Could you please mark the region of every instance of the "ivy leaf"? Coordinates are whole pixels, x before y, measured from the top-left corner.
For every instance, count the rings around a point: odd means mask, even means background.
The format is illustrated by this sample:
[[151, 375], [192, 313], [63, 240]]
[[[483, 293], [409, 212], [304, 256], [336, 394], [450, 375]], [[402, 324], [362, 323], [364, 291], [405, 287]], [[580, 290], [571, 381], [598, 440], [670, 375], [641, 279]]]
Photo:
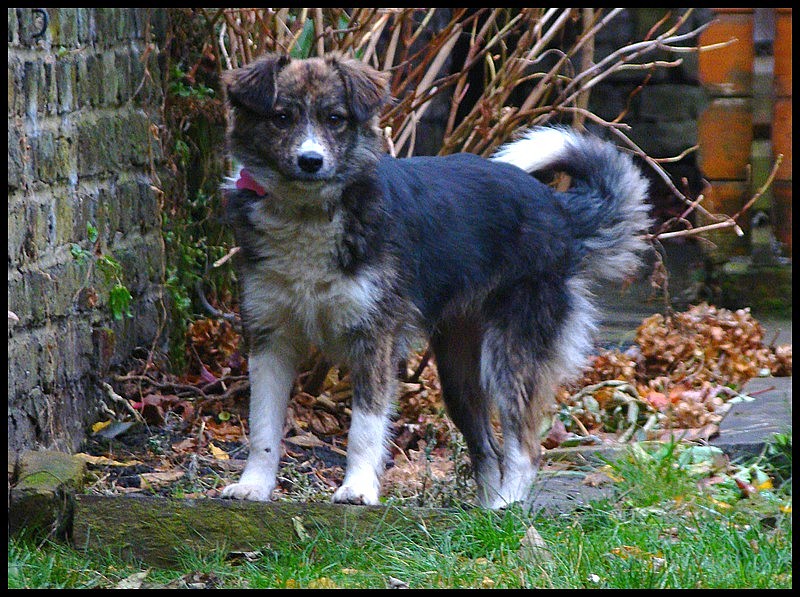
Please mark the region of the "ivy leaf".
[[290, 52], [291, 57], [297, 59], [303, 59], [309, 57], [314, 39], [314, 23], [312, 19], [307, 19], [304, 23], [302, 32], [299, 37], [296, 43], [292, 48]]
[[99, 236], [99, 232], [97, 228], [91, 223], [87, 221], [87, 238], [92, 244], [97, 241]]
[[133, 317], [130, 307], [132, 300], [132, 296], [128, 288], [118, 282], [111, 290], [109, 296], [109, 307], [115, 320], [121, 320], [126, 316]]

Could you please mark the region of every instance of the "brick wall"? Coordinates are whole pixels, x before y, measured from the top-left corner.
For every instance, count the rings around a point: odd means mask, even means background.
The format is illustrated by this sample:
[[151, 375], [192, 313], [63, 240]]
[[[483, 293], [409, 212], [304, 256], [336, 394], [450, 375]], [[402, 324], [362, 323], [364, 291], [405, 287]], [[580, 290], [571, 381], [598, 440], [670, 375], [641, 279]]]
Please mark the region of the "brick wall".
[[[164, 256], [157, 196], [150, 174], [160, 161], [153, 125], [158, 123], [161, 90], [156, 51], [147, 51], [149, 40], [157, 44], [165, 16], [161, 10], [84, 8], [76, 9], [47, 9], [47, 23], [42, 35], [34, 36], [46, 23], [33, 9], [8, 9], [8, 449], [37, 446], [73, 449], [79, 444], [103, 397], [95, 380], [126, 359], [137, 346], [151, 346], [163, 321], [160, 293]], [[111, 286], [120, 281], [133, 295], [130, 316], [114, 319], [108, 304]], [[120, 264], [119, 280], [102, 272], [97, 260], [108, 258]]]

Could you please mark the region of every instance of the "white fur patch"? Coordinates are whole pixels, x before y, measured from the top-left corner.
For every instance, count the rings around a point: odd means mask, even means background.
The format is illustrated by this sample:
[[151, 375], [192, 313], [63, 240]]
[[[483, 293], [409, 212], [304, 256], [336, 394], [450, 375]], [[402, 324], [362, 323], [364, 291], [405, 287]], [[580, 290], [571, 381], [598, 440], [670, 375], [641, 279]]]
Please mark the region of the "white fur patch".
[[545, 169], [565, 156], [569, 141], [576, 134], [564, 129], [556, 128], [546, 128], [542, 127], [529, 130], [519, 139], [503, 146], [492, 156], [492, 160], [508, 163], [518, 167], [527, 172], [532, 172]]
[[372, 317], [381, 294], [377, 276], [368, 271], [352, 276], [344, 275], [335, 263], [336, 241], [342, 230], [341, 215], [337, 213], [332, 220], [306, 221], [302, 222], [269, 214], [263, 209], [251, 213], [251, 222], [258, 230], [263, 241], [257, 250], [260, 260], [252, 265], [256, 275], [244, 277], [244, 289], [253, 320], [251, 324], [254, 328], [283, 329], [288, 336], [304, 343], [314, 344], [334, 356], [341, 356], [346, 347], [341, 344], [342, 332], [367, 321]]
[[334, 493], [333, 502], [356, 503], [373, 505], [378, 503], [380, 486], [379, 473], [382, 469], [385, 456], [385, 437], [388, 417], [365, 412], [361, 409], [354, 409], [348, 438], [347, 459], [347, 469], [343, 485]]
[[288, 351], [268, 351], [253, 353], [249, 358], [251, 389], [249, 424], [250, 430], [250, 453], [240, 482], [226, 487], [221, 497], [257, 501], [268, 501], [275, 486], [281, 451], [281, 442], [289, 397], [295, 373], [295, 366], [288, 356], [292, 352]]
[[300, 146], [298, 150], [300, 154], [308, 152], [315, 152], [323, 156], [323, 157], [327, 157], [328, 152], [325, 147], [314, 138], [311, 137], [304, 140]]
[[527, 453], [520, 445], [518, 438], [512, 434], [504, 434], [503, 455], [503, 474], [501, 486], [488, 506], [493, 509], [503, 508], [517, 502], [526, 502], [530, 496], [536, 476], [537, 469]]

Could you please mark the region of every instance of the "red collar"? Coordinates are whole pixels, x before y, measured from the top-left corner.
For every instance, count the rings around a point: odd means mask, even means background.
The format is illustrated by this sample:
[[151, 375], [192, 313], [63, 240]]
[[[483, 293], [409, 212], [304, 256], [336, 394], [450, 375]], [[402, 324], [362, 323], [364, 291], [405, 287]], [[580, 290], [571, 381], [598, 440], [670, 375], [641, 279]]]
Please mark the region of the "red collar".
[[246, 169], [241, 169], [239, 176], [235, 184], [236, 188], [242, 190], [249, 190], [255, 192], [258, 196], [263, 196], [267, 195], [267, 191], [258, 183]]

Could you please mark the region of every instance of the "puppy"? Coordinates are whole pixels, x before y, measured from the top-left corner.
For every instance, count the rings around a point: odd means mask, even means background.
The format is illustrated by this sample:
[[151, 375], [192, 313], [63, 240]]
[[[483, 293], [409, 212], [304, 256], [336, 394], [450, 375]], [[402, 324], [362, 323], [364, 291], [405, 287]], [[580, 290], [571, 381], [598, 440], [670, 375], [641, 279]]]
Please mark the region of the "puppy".
[[[591, 347], [596, 315], [589, 290], [593, 279], [621, 279], [633, 272], [645, 243], [637, 236], [649, 226], [646, 203], [647, 183], [630, 158], [603, 141], [562, 128], [533, 128], [488, 159], [471, 154], [397, 159], [385, 154], [377, 125], [378, 113], [388, 98], [388, 76], [358, 61], [335, 56], [297, 60], [272, 54], [226, 75], [225, 84], [231, 115], [228, 136], [230, 153], [243, 168], [227, 188], [226, 211], [236, 237], [242, 313], [248, 343], [251, 389], [249, 457], [240, 481], [223, 489], [222, 497], [267, 501], [275, 487], [287, 404], [298, 362], [312, 344], [350, 368], [353, 392], [345, 478], [332, 501], [355, 504], [378, 504], [388, 422], [395, 393], [397, 364], [421, 336], [432, 343], [447, 411], [466, 439], [482, 506], [497, 508], [528, 499], [540, 457], [539, 427], [557, 385], [579, 371]], [[559, 193], [529, 174], [542, 169], [562, 169], [573, 177], [572, 189]], [[489, 416], [496, 410], [502, 425], [502, 444], [496, 439]]]

